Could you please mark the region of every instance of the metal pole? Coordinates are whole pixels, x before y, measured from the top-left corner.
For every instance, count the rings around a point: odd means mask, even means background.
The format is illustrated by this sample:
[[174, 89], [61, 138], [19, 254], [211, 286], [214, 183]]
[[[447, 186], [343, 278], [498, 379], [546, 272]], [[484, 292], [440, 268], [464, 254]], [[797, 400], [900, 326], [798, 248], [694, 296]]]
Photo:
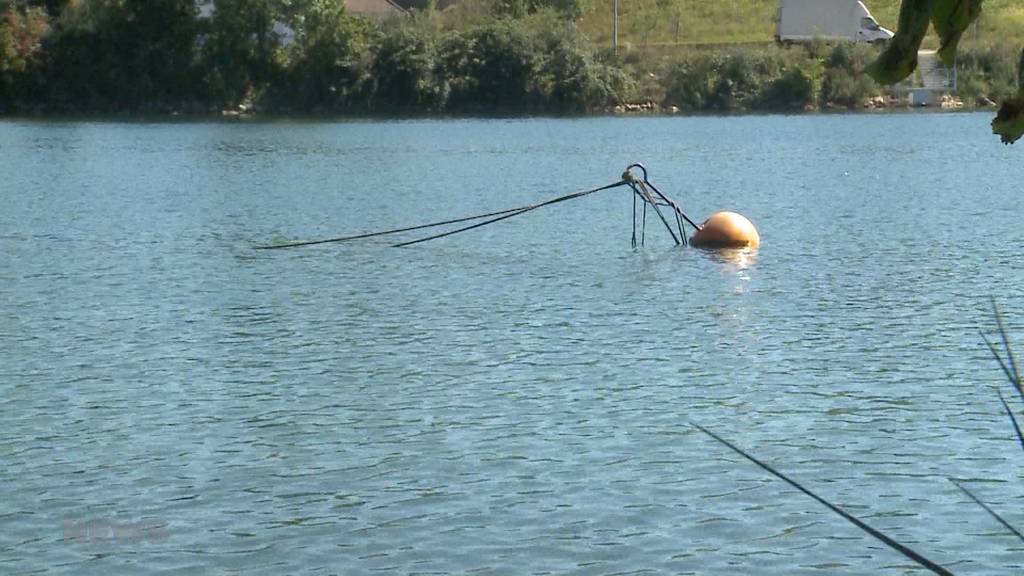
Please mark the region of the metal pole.
[[617, 54], [618, 36], [618, 0], [612, 0], [612, 33], [613, 53]]
[[680, 239], [679, 241], [667, 220], [661, 211], [658, 203], [654, 199], [648, 191], [644, 182], [637, 182], [638, 186], [643, 196], [647, 203], [651, 204], [657, 214], [663, 223], [677, 245], [681, 244]]
[[1018, 78], [1018, 82], [1017, 84], [1019, 88], [1024, 87], [1024, 49], [1022, 49], [1020, 57], [1019, 65]]
[[636, 236], [636, 213], [637, 195], [634, 189], [633, 200], [632, 227], [632, 246], [634, 249], [637, 247]]

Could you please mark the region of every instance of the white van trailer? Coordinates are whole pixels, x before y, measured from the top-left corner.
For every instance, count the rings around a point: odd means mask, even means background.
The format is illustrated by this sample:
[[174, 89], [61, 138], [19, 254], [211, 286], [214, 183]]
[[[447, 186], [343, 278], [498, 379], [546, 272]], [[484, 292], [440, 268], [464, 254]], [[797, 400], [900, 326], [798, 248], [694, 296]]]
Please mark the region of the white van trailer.
[[781, 42], [809, 42], [817, 38], [829, 41], [845, 40], [857, 42], [884, 43], [893, 37], [893, 32], [879, 25], [862, 1], [856, 0], [781, 0], [778, 11], [776, 39]]

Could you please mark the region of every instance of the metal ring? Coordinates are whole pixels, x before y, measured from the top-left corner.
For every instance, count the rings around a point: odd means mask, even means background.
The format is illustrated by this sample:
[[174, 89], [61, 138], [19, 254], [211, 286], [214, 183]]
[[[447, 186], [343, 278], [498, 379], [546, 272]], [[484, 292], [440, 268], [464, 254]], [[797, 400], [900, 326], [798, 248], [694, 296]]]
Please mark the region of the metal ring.
[[642, 171], [643, 175], [643, 181], [648, 183], [648, 176], [647, 169], [640, 163], [635, 163], [630, 165], [626, 169], [626, 173], [630, 172], [633, 168], [637, 168]]

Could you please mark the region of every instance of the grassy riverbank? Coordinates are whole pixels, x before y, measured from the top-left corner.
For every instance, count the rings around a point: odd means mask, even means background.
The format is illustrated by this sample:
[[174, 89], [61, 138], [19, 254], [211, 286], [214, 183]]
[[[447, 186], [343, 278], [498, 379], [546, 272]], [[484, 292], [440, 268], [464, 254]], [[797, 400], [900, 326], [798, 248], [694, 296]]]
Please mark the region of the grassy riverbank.
[[[773, 41], [778, 0], [724, 0], [717, 2], [698, 0], [637, 0], [619, 3], [619, 42], [631, 48], [691, 46], [711, 44], [766, 43]], [[1016, 0], [986, 0], [981, 17], [963, 41], [966, 45], [1003, 42], [1020, 47], [1024, 44], [1024, 5]], [[611, 0], [601, 0], [588, 4], [580, 20], [581, 27], [592, 41], [601, 46], [611, 45]], [[897, 24], [900, 0], [866, 0], [866, 4], [880, 24], [895, 31]], [[925, 47], [937, 47], [937, 38], [932, 34], [925, 41]]]
[[[414, 10], [410, 16], [375, 22], [348, 14], [335, 0], [276, 3], [265, 0], [221, 0], [212, 18], [200, 18], [190, 0], [97, 0], [32, 7], [0, 1], [0, 113], [69, 113], [102, 114], [260, 112], [283, 114], [577, 114], [640, 109], [692, 112], [793, 111], [861, 107], [882, 102], [882, 89], [861, 72], [877, 54], [876, 48], [849, 44], [782, 47], [770, 42], [773, 1], [741, 0], [711, 4], [687, 0], [662, 0], [649, 6], [629, 3], [624, 22], [641, 15], [656, 24], [645, 30], [642, 43], [629, 40], [614, 54], [594, 19], [599, 10], [570, 0], [524, 3], [511, 0], [465, 0], [447, 11]], [[962, 46], [960, 62], [960, 92], [968, 106], [1009, 96], [1016, 82], [1019, 43], [987, 38], [1024, 17], [1024, 10], [1005, 1], [992, 0], [977, 30]], [[686, 42], [663, 43], [672, 20], [664, 15], [671, 7], [694, 7], [686, 16]], [[295, 42], [285, 42], [274, 23], [291, 25]], [[895, 0], [876, 6], [883, 23], [896, 4]]]

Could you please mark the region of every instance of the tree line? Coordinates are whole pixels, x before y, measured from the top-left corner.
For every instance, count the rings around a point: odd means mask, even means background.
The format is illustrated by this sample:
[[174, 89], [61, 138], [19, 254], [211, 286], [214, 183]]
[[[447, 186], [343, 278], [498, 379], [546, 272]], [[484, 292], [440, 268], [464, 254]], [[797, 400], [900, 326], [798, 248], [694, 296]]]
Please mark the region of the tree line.
[[[878, 53], [873, 47], [849, 45], [763, 46], [681, 50], [660, 57], [640, 51], [617, 53], [593, 45], [575, 24], [581, 10], [579, 0], [472, 0], [478, 12], [457, 22], [433, 9], [431, 0], [413, 0], [409, 15], [373, 21], [347, 13], [341, 0], [215, 0], [212, 15], [202, 16], [195, 0], [0, 0], [0, 113], [206, 113], [243, 108], [278, 113], [320, 114], [529, 113], [574, 114], [608, 110], [626, 102], [647, 102], [688, 111], [788, 110], [859, 107], [882, 89], [861, 71]], [[980, 95], [1009, 93], [1016, 80], [1016, 54], [996, 48], [966, 58], [968, 86]]]
[[[574, 5], [561, 0], [545, 5], [538, 1], [502, 0], [494, 1], [492, 17], [465, 30], [446, 30], [434, 10], [414, 10], [411, 16], [377, 22], [350, 15], [339, 0], [217, 0], [211, 17], [201, 17], [194, 0], [0, 0], [0, 111], [114, 112], [211, 111], [245, 104], [277, 111], [338, 113], [550, 110], [571, 113], [604, 107], [625, 98], [626, 79], [620, 69], [601, 60], [572, 22]], [[282, 28], [295, 36], [286, 43]]]

